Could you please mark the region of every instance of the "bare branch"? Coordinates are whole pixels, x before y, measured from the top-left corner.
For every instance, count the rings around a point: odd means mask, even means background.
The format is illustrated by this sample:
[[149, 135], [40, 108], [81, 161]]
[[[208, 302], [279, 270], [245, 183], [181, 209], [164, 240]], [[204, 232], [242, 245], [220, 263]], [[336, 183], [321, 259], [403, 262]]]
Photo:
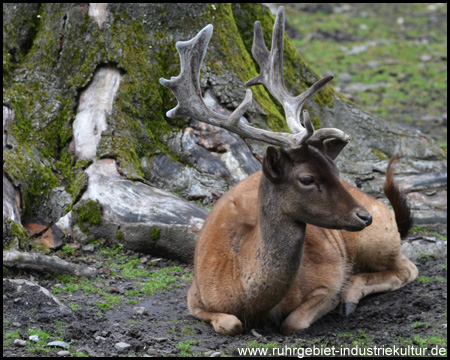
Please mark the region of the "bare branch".
[[39, 271], [44, 272], [50, 271], [56, 273], [61, 273], [79, 276], [91, 277], [96, 275], [96, 270], [90, 267], [74, 264], [61, 259], [56, 256], [49, 256], [37, 253], [20, 252], [15, 250], [3, 251], [3, 265], [6, 266]]

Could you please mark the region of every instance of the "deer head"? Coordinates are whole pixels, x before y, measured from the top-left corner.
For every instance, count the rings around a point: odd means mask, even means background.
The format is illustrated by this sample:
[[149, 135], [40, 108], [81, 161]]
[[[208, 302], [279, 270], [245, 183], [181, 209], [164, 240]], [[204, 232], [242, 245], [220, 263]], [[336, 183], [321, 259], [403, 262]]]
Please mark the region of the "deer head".
[[[201, 65], [206, 54], [208, 44], [213, 32], [213, 25], [208, 25], [191, 40], [175, 43], [180, 56], [181, 74], [168, 80], [161, 78], [160, 83], [170, 89], [178, 100], [178, 105], [167, 112], [167, 117], [187, 116], [209, 124], [227, 129], [239, 135], [280, 147], [280, 149], [271, 146], [267, 149], [263, 162], [263, 178], [260, 191], [260, 201], [278, 205], [274, 211], [280, 212], [296, 221], [324, 227], [351, 230], [360, 230], [371, 224], [371, 214], [352, 197], [340, 182], [337, 169], [333, 161], [350, 139], [343, 131], [333, 128], [315, 130], [307, 111], [302, 109], [305, 102], [334, 78], [330, 75], [317, 81], [307, 90], [296, 97], [291, 96], [285, 87], [283, 73], [284, 23], [284, 8], [280, 6], [274, 26], [271, 51], [267, 51], [259, 21], [255, 22], [252, 53], [260, 67], [260, 74], [245, 84], [249, 86], [261, 84], [283, 105], [288, 126], [292, 133], [278, 133], [257, 128], [248, 124], [243, 115], [252, 101], [252, 91], [248, 89], [241, 105], [229, 116], [218, 114], [209, 109], [202, 100], [199, 78]], [[303, 125], [299, 119], [303, 112]]]

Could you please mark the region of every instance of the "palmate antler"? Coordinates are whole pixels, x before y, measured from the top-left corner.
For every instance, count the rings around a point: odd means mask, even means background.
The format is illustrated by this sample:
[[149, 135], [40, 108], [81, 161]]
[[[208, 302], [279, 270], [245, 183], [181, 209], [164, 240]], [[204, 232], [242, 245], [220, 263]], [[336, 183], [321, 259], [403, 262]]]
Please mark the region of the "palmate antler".
[[284, 27], [284, 8], [280, 6], [273, 30], [272, 48], [270, 53], [265, 46], [261, 27], [259, 21], [255, 22], [254, 39], [252, 50], [253, 55], [260, 66], [261, 74], [246, 83], [247, 87], [262, 83], [269, 91], [282, 105], [285, 111], [287, 123], [292, 133], [278, 133], [256, 128], [248, 124], [241, 118], [252, 101], [252, 91], [248, 89], [242, 104], [229, 116], [224, 116], [213, 111], [206, 106], [202, 99], [199, 79], [201, 65], [204, 59], [213, 30], [213, 26], [211, 24], [202, 29], [194, 38], [188, 41], [180, 41], [175, 44], [180, 56], [181, 71], [179, 75], [168, 80], [160, 78], [160, 83], [170, 89], [178, 100], [178, 105], [167, 112], [167, 117], [187, 116], [206, 123], [224, 128], [244, 137], [287, 148], [296, 147], [307, 141], [317, 140], [322, 141], [329, 138], [334, 138], [346, 144], [351, 138], [340, 130], [334, 128], [314, 130], [307, 111], [303, 109], [305, 128], [300, 121], [300, 114], [303, 104], [315, 94], [334, 77], [330, 75], [320, 80], [303, 93], [296, 97], [291, 96], [284, 86], [283, 69]]

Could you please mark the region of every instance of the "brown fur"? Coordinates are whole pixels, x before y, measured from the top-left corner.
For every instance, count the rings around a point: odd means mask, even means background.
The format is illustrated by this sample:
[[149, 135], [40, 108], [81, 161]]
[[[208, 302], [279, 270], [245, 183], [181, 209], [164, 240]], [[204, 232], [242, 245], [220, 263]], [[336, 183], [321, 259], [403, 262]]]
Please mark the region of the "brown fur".
[[[196, 247], [194, 280], [188, 294], [188, 306], [193, 315], [202, 320], [211, 322], [217, 332], [226, 335], [236, 335], [243, 331], [243, 323], [253, 324], [257, 320], [270, 318], [282, 320], [281, 332], [287, 334], [309, 327], [311, 323], [336, 307], [340, 300], [348, 314], [362, 297], [374, 292], [394, 290], [417, 278], [417, 268], [401, 253], [398, 229], [393, 215], [385, 205], [342, 180], [338, 181], [337, 172], [333, 175], [334, 163], [328, 158], [318, 165], [325, 174], [329, 171], [329, 179], [321, 179], [320, 192], [298, 206], [314, 208], [314, 201], [325, 193], [329, 205], [320, 205], [323, 209], [324, 216], [312, 215], [310, 220], [320, 222], [320, 226], [342, 228], [352, 220], [347, 214], [369, 210], [373, 217], [373, 223], [360, 232], [328, 229], [312, 225], [303, 226], [297, 219], [298, 230], [290, 230], [291, 222], [285, 219], [293, 211], [289, 209], [284, 214], [264, 218], [264, 208], [280, 207], [277, 202], [263, 199], [279, 196], [262, 172], [256, 173], [233, 188], [220, 199], [205, 222]], [[306, 166], [298, 165], [282, 176], [290, 176], [297, 171], [319, 171], [313, 163]], [[297, 200], [294, 193], [287, 195], [287, 202], [293, 203]], [[284, 170], [292, 159], [284, 154]], [[337, 224], [333, 212], [342, 217], [344, 222]], [[339, 198], [346, 198], [346, 205], [339, 204]], [[271, 176], [277, 177], [277, 171], [275, 167]], [[283, 189], [281, 194], [286, 194], [291, 189]], [[336, 192], [340, 196], [332, 198]], [[277, 259], [286, 255], [287, 259]]]

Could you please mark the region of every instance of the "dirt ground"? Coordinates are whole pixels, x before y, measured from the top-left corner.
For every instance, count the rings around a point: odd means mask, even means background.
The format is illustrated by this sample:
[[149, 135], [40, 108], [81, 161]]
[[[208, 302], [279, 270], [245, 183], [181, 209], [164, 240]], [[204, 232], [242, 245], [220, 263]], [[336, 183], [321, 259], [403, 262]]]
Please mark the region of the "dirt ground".
[[[171, 261], [138, 255], [139, 261], [132, 276], [126, 272], [111, 268], [112, 260], [125, 265], [137, 257], [135, 253], [121, 250], [111, 255], [101, 251], [90, 253], [79, 252], [74, 255], [60, 255], [69, 260], [92, 264], [102, 275], [92, 280], [7, 270], [7, 278], [31, 279], [56, 294], [65, 307], [61, 307], [33, 287], [23, 284], [18, 290], [18, 285], [4, 279], [3, 284], [3, 356], [56, 356], [61, 351], [69, 351], [59, 355], [84, 356], [233, 356], [240, 355], [239, 349], [260, 349], [264, 351], [287, 351], [285, 347], [309, 349], [348, 349], [352, 348], [369, 349], [395, 347], [425, 349], [430, 352], [440, 350], [446, 353], [447, 341], [447, 272], [446, 259], [433, 256], [422, 256], [416, 262], [420, 272], [419, 279], [397, 291], [369, 296], [362, 300], [355, 312], [346, 319], [335, 313], [329, 314], [315, 323], [308, 329], [289, 336], [282, 336], [276, 328], [247, 329], [242, 336], [226, 337], [216, 334], [211, 326], [195, 319], [189, 314], [186, 303], [186, 295], [192, 276], [192, 267]], [[166, 269], [173, 269], [169, 277], [153, 278], [156, 283], [159, 279], [166, 284], [149, 295], [139, 292], [148, 276], [145, 271], [151, 274], [161, 274]], [[57, 340], [66, 342], [67, 349], [47, 344]], [[129, 345], [123, 351], [116, 348], [121, 342]], [[37, 342], [28, 339], [34, 333], [40, 337]], [[143, 314], [136, 313], [136, 307], [146, 308]], [[25, 340], [22, 345], [14, 344], [15, 339]], [[101, 302], [103, 297], [109, 305]]]

